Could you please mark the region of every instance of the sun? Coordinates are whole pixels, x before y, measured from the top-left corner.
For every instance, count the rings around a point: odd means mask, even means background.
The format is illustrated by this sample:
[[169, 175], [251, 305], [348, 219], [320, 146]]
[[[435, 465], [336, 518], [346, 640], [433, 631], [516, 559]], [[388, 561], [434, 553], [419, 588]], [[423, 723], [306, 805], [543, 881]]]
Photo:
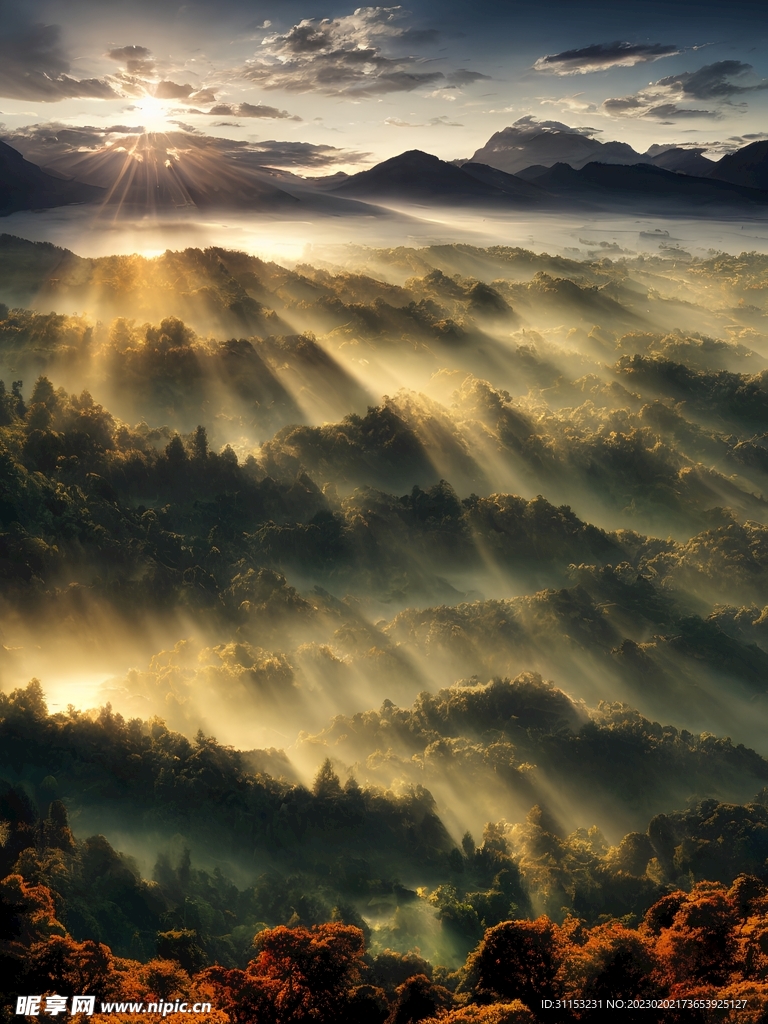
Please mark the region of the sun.
[[146, 96], [134, 105], [134, 110], [140, 113], [144, 128], [149, 132], [158, 132], [167, 131], [169, 124], [169, 116], [170, 111], [166, 101], [158, 99], [152, 96]]

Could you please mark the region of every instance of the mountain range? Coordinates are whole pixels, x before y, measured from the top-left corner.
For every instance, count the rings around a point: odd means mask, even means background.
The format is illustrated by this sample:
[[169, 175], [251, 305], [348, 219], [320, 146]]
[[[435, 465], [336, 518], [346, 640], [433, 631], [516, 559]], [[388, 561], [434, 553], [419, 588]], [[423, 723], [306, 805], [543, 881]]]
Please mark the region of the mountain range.
[[61, 158], [41, 167], [0, 141], [0, 214], [80, 203], [99, 202], [133, 212], [164, 208], [221, 208], [278, 213], [301, 209], [311, 214], [384, 215], [391, 205], [486, 207], [492, 209], [622, 210], [630, 207], [642, 213], [760, 213], [768, 207], [768, 141], [755, 142], [714, 162], [697, 150], [656, 146], [641, 155], [624, 143], [600, 141], [571, 129], [523, 130], [514, 125], [493, 136], [469, 161], [448, 162], [419, 150], [410, 150], [353, 175], [339, 173], [323, 178], [304, 178], [250, 162], [244, 151], [233, 155], [212, 139], [145, 135], [132, 138], [130, 152], [116, 143], [88, 152], [74, 151], [62, 165]]
[[666, 169], [705, 177], [715, 168], [715, 162], [704, 157], [701, 149], [654, 145], [642, 154], [628, 144], [614, 141], [603, 142], [579, 130], [555, 123], [542, 125], [518, 122], [492, 135], [486, 144], [474, 153], [472, 161], [485, 163], [511, 174], [516, 174], [532, 165], [550, 166], [564, 162], [576, 170], [591, 162], [624, 165], [647, 163]]
[[523, 120], [494, 134], [485, 145], [476, 151], [471, 160], [489, 165], [510, 174], [521, 174], [527, 180], [535, 180], [529, 169], [565, 164], [578, 171], [590, 163], [625, 166], [643, 164], [701, 178], [711, 178], [750, 188], [768, 189], [768, 141], [754, 142], [716, 161], [708, 159], [700, 148], [652, 145], [645, 153], [640, 153], [627, 144], [613, 141], [603, 142], [578, 130], [556, 123], [540, 124]]
[[434, 206], [469, 205], [513, 209], [517, 208], [603, 210], [633, 208], [639, 212], [668, 213], [673, 210], [699, 214], [710, 212], [758, 212], [768, 207], [768, 191], [745, 184], [741, 180], [760, 181], [768, 168], [768, 157], [761, 148], [753, 154], [744, 153], [740, 161], [731, 159], [725, 169], [728, 179], [682, 173], [647, 162], [624, 164], [592, 161], [575, 168], [563, 160], [551, 166], [533, 165], [514, 175], [474, 158], [458, 166], [417, 150], [408, 151], [357, 174], [329, 179], [323, 184], [332, 194], [385, 204], [395, 201]]
[[351, 198], [379, 201], [389, 199], [433, 204], [441, 201], [450, 203], [475, 204], [501, 203], [505, 205], [545, 205], [549, 197], [546, 192], [536, 185], [487, 165], [470, 162], [459, 167], [419, 150], [411, 150], [378, 164], [367, 170], [345, 178], [330, 188], [333, 194]]

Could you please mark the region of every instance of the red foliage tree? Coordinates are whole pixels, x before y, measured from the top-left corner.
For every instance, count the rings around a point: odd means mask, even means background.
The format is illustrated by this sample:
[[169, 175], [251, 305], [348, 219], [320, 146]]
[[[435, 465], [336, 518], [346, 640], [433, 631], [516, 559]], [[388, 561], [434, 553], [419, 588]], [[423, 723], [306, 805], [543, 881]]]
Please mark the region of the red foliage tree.
[[505, 999], [519, 999], [528, 1006], [539, 1003], [541, 999], [554, 995], [554, 982], [562, 960], [561, 949], [562, 938], [559, 927], [544, 916], [534, 921], [520, 920], [504, 922], [487, 930], [475, 954], [471, 955], [468, 965], [475, 978], [479, 992], [492, 993]]
[[311, 929], [279, 927], [262, 932], [256, 938], [257, 956], [244, 971], [210, 968], [198, 975], [198, 984], [214, 991], [235, 1024], [258, 1020], [260, 1024], [300, 1024], [305, 1021], [320, 1024], [335, 1022], [341, 1018], [349, 990], [359, 981], [364, 970], [364, 938], [361, 930], [353, 926], [331, 923], [316, 926]]

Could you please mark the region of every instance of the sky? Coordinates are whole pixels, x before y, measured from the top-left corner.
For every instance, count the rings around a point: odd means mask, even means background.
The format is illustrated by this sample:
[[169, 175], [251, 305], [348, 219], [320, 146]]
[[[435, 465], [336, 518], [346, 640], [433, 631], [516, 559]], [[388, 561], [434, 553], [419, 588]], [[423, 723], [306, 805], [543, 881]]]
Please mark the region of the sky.
[[420, 0], [401, 6], [362, 6], [316, 0], [219, 0], [215, 2], [75, 0], [0, 0], [0, 121], [8, 134], [33, 125], [92, 126], [99, 129], [80, 144], [94, 146], [114, 126], [152, 131], [192, 131], [266, 147], [274, 165], [309, 174], [359, 169], [408, 149], [424, 149], [446, 159], [468, 158], [496, 132], [523, 119], [564, 124], [601, 139], [626, 141], [642, 152], [654, 143], [704, 146], [711, 157], [768, 135], [768, 8], [755, 0], [730, 2], [552, 2]]

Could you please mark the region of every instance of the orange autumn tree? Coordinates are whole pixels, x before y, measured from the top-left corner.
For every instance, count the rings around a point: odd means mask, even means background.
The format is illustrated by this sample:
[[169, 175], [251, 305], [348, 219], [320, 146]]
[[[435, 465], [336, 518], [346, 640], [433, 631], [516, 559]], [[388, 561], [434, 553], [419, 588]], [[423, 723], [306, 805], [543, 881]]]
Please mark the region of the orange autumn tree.
[[507, 921], [488, 929], [476, 952], [469, 957], [467, 967], [479, 993], [507, 999], [518, 999], [529, 1006], [539, 1003], [541, 999], [553, 996], [555, 992], [555, 980], [562, 961], [562, 946], [564, 939], [560, 928], [547, 917], [541, 917], [534, 921], [522, 920]]
[[360, 928], [336, 923], [316, 925], [310, 929], [279, 927], [261, 932], [253, 942], [259, 953], [244, 971], [215, 967], [204, 970], [197, 977], [197, 991], [202, 995], [209, 993], [219, 1006], [225, 1009], [234, 1024], [257, 1021], [261, 1024], [299, 1024], [310, 1021], [314, 1024], [335, 1024], [344, 1018], [348, 993], [361, 979], [366, 967], [364, 960], [364, 937]]
[[[666, 908], [674, 913], [659, 932], [656, 942], [656, 951], [673, 985], [678, 986], [680, 992], [699, 984], [722, 985], [729, 981], [737, 967], [737, 929], [740, 914], [737, 906], [724, 885], [704, 882], [695, 886], [689, 894], [680, 893], [676, 909], [672, 900], [679, 894], [673, 894], [667, 898]], [[653, 906], [646, 916], [646, 923], [652, 923], [659, 916]]]

